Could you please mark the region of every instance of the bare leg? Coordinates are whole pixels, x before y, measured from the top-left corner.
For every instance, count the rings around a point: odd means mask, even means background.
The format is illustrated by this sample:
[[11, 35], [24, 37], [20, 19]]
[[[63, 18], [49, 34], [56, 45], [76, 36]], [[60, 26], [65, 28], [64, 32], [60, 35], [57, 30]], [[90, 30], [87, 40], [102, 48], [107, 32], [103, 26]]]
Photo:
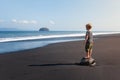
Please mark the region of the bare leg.
[[92, 49], [90, 50], [89, 51], [89, 58], [91, 58], [92, 53]]
[[89, 53], [90, 55], [89, 50], [87, 53], [86, 51], [86, 55], [85, 58], [89, 58]]

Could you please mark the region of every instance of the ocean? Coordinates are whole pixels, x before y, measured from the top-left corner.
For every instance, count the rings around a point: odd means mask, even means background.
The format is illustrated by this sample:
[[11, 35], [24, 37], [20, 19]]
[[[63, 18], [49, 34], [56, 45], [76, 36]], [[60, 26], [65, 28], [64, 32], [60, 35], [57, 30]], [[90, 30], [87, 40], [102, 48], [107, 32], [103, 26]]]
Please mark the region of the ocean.
[[[84, 40], [85, 32], [86, 31], [0, 31], [0, 54], [4, 54], [10, 52], [19, 51], [23, 50], [32, 49], [34, 48], [46, 46], [46, 45], [54, 43], [66, 42], [71, 41], [77, 41]], [[118, 33], [120, 32], [104, 31], [93, 31], [94, 36], [95, 35], [99, 35], [103, 34], [101, 35], [110, 34]]]

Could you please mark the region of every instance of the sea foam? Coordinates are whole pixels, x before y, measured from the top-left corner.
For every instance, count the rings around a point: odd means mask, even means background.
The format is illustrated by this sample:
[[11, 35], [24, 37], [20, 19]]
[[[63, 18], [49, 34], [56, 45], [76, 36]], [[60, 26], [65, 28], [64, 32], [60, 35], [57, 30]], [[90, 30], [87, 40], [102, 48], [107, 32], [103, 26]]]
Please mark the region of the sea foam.
[[[35, 36], [23, 37], [19, 37], [5, 38], [0, 38], [0, 42], [10, 42], [23, 41], [29, 41], [36, 40], [40, 40], [47, 39], [45, 40], [50, 39], [58, 38], [56, 39], [63, 38], [68, 38], [81, 37], [86, 35], [83, 33], [81, 34], [72, 34], [58, 35], [50, 35], [46, 36], [48, 35], [44, 36], [43, 35]], [[104, 32], [100, 33], [93, 33], [93, 35], [103, 35], [112, 34], [116, 34], [120, 33], [120, 32]]]

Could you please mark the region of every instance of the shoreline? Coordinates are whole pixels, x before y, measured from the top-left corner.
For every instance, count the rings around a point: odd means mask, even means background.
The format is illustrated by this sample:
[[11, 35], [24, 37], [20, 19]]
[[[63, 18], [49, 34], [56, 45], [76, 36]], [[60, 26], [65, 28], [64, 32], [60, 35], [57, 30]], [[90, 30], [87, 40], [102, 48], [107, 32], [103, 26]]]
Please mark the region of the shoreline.
[[[79, 37], [82, 39], [77, 40], [79, 39], [73, 40], [69, 40], [71, 41], [66, 40], [68, 41], [59, 42], [51, 43], [38, 47], [27, 49], [18, 50], [7, 52], [1, 52], [0, 55], [3, 54], [7, 54], [19, 52], [23, 51], [27, 51], [33, 49], [31, 50], [35, 49], [45, 47], [52, 44], [56, 44], [63, 43], [72, 42], [81, 41], [85, 41], [83, 40], [84, 36]], [[102, 34], [104, 35], [100, 34], [94, 35], [94, 39], [98, 39], [104, 37], [108, 37], [112, 35], [119, 35], [120, 33], [115, 33], [111, 34]], [[77, 38], [79, 38], [78, 36]]]
[[[29, 50], [33, 49], [40, 48], [53, 44], [63, 43], [70, 42], [79, 41], [83, 41], [84, 40], [84, 36], [79, 36], [81, 37], [76, 37], [76, 39], [74, 40], [65, 40], [67, 41], [64, 40], [60, 42], [61, 41], [51, 42], [47, 43], [43, 45], [44, 44], [40, 44], [43, 46], [38, 46], [31, 48], [33, 47], [26, 49], [14, 50], [7, 52], [9, 51], [2, 51], [0, 54], [7, 54], [16, 52]], [[120, 33], [118, 32], [115, 33], [115, 32], [111, 33], [103, 33], [105, 34], [101, 33], [98, 33], [97, 35], [97, 32], [95, 36], [94, 34], [94, 39], [98, 39], [102, 37], [108, 37], [110, 35], [119, 35]], [[78, 38], [80, 39], [77, 39]], [[23, 42], [23, 44], [24, 44], [24, 43]], [[34, 44], [34, 43], [33, 42], [33, 44]]]
[[113, 35], [99, 36], [95, 36], [95, 38], [99, 38], [94, 41], [93, 55], [92, 55], [95, 59], [97, 63], [98, 64], [94, 67], [84, 66], [76, 65], [76, 63], [79, 63], [81, 58], [85, 55], [84, 48], [84, 41], [74, 41], [58, 43], [51, 44], [44, 47], [37, 48], [33, 49], [15, 52], [12, 52], [8, 54], [0, 54], [0, 80], [65, 80], [63, 79], [70, 80], [113, 80], [113, 79], [120, 80], [120, 75], [119, 77], [120, 69], [120, 56], [119, 52], [120, 52], [119, 46], [120, 42], [120, 34], [111, 34]]

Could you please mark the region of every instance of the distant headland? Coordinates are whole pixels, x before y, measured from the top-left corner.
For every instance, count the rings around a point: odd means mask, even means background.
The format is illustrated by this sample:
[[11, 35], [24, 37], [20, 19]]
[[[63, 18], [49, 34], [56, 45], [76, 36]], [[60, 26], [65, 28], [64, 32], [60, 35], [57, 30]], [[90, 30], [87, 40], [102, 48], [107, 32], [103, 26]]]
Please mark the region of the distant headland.
[[38, 30], [40, 31], [48, 31], [50, 30], [46, 27], [43, 27]]

